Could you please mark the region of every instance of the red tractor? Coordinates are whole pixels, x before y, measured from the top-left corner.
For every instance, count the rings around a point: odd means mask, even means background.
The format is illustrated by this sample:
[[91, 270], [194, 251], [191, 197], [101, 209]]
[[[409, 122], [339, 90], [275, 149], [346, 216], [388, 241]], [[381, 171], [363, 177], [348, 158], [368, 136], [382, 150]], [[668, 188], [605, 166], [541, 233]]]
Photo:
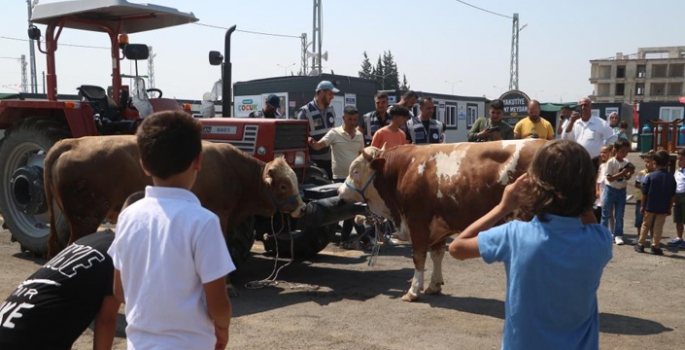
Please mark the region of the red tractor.
[[[174, 109], [184, 109], [176, 100], [164, 98], [160, 89], [145, 90], [143, 80], [137, 75], [137, 61], [148, 59], [148, 45], [128, 44], [128, 35], [198, 21], [192, 13], [184, 13], [172, 8], [149, 4], [134, 4], [124, 0], [91, 0], [56, 2], [36, 5], [30, 22], [47, 26], [44, 47], [39, 44], [39, 50], [47, 56], [47, 99], [30, 99], [21, 94], [0, 101], [0, 130], [4, 130], [4, 138], [0, 140], [0, 212], [15, 241], [20, 243], [22, 249], [41, 255], [46, 252], [49, 220], [43, 184], [43, 163], [45, 155], [55, 142], [63, 138], [99, 135], [133, 134], [141, 119], [153, 112]], [[308, 125], [305, 121], [287, 120], [265, 120], [226, 118], [203, 119], [206, 139], [217, 142], [227, 142], [266, 161], [282, 155], [296, 171], [302, 182], [327, 182], [322, 170], [310, 166], [307, 147]], [[107, 33], [111, 46], [112, 74], [111, 87], [107, 90], [95, 85], [83, 85], [78, 88], [79, 100], [61, 100], [57, 90], [56, 53], [60, 36], [64, 28]], [[332, 211], [313, 212], [320, 206], [338, 206], [337, 202], [327, 205], [325, 201], [319, 204], [313, 203], [309, 207], [311, 221], [292, 224], [299, 227], [300, 236], [306, 237], [305, 254], [314, 254], [325, 247], [330, 237], [330, 221], [335, 222], [342, 210], [334, 210], [332, 215], [321, 215]], [[122, 84], [120, 68], [123, 54], [124, 58], [136, 61], [136, 85], [133, 90]], [[241, 247], [246, 247], [248, 253], [255, 236], [255, 231], [265, 219], [256, 219], [241, 225]], [[68, 237], [69, 224], [56, 212], [57, 232]], [[28, 32], [30, 38], [40, 43], [41, 31], [33, 25]], [[147, 93], [158, 93], [157, 98], [149, 98]], [[308, 190], [315, 194], [325, 192], [320, 189]], [[230, 89], [230, 76], [224, 83]], [[256, 232], [263, 234], [264, 227]]]

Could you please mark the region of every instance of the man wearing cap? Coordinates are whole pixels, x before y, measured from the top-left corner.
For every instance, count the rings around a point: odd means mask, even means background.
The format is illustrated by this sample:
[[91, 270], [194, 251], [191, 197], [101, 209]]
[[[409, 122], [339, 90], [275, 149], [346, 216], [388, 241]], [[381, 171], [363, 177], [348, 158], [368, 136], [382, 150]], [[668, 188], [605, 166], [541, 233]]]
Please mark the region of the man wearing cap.
[[263, 107], [262, 110], [255, 111], [250, 113], [249, 118], [258, 118], [277, 119], [281, 119], [282, 117], [278, 110], [280, 107], [280, 97], [274, 94], [270, 94], [267, 98]]
[[[310, 127], [310, 136], [317, 141], [321, 140], [328, 131], [334, 127], [336, 118], [334, 109], [331, 105], [335, 93], [340, 91], [329, 81], [321, 81], [316, 88], [314, 99], [298, 110], [297, 119], [309, 121]], [[333, 177], [332, 168], [330, 147], [324, 147], [317, 150], [310, 146], [310, 157], [317, 165], [328, 173], [330, 179]]]
[[[349, 174], [349, 168], [352, 163], [361, 153], [364, 147], [364, 139], [362, 133], [357, 129], [358, 121], [358, 110], [353, 106], [348, 106], [344, 108], [343, 119], [343, 125], [331, 129], [318, 141], [309, 136], [309, 145], [315, 150], [319, 150], [328, 147], [332, 149], [332, 160], [333, 180], [339, 183], [343, 183]], [[353, 225], [358, 235], [362, 235], [364, 231], [363, 226], [354, 224], [354, 219], [344, 220], [341, 235], [341, 240], [344, 248], [349, 249], [353, 247], [348, 242]], [[364, 237], [365, 242], [369, 242], [368, 237]]]
[[444, 137], [443, 130], [443, 126], [441, 122], [432, 118], [435, 108], [432, 98], [428, 97], [419, 99], [420, 110], [420, 114], [418, 118], [415, 117], [408, 121], [406, 125], [408, 131], [407, 134], [407, 140], [414, 144], [421, 145], [435, 143], [442, 143]]

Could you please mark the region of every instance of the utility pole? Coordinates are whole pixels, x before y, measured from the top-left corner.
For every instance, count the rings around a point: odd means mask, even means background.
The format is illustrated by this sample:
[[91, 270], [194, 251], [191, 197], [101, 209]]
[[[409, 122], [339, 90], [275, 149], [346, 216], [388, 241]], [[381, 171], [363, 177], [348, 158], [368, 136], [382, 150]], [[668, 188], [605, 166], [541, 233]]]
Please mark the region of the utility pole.
[[155, 87], [154, 62], [154, 59], [156, 55], [157, 54], [153, 54], [153, 48], [150, 46], [148, 46], [149, 53], [148, 62], [148, 79], [149, 87], [150, 89]]
[[322, 56], [322, 17], [321, 0], [313, 0], [313, 32], [312, 51], [315, 55], [312, 56], [312, 69], [318, 68], [319, 75], [322, 71]]
[[45, 71], [43, 71], [42, 74], [42, 93], [45, 94], [46, 92], [46, 84], [45, 75]]
[[[30, 82], [31, 89], [31, 93], [38, 93], [37, 81], [36, 62], [35, 57], [34, 40], [29, 40], [30, 50], [29, 52], [30, 56], [30, 68], [31, 84]], [[32, 13], [32, 7], [38, 4], [38, 0], [26, 0], [28, 8], [28, 22], [31, 19]], [[27, 24], [31, 25], [30, 22]]]
[[519, 17], [518, 13], [514, 13], [513, 19], [512, 34], [511, 54], [510, 67], [510, 75], [509, 90], [518, 90], [519, 84], [519, 31], [520, 33], [519, 24]]
[[300, 75], [307, 75], [308, 68], [307, 51], [308, 44], [307, 41], [307, 35], [306, 33], [302, 33], [301, 37], [301, 64]]
[[21, 69], [21, 91], [25, 93], [28, 92], [27, 66], [26, 55], [22, 54], [20, 59]]

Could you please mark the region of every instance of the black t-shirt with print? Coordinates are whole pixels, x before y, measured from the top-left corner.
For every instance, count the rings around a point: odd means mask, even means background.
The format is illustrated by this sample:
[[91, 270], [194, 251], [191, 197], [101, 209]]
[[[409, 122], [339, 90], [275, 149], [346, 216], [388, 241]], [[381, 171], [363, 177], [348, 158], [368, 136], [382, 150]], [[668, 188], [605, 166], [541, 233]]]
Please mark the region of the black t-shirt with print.
[[52, 259], [21, 284], [6, 300], [0, 307], [0, 350], [27, 349], [70, 349], [73, 343], [83, 332], [95, 318], [105, 297], [113, 294], [113, 262], [107, 251], [114, 240], [114, 233], [108, 230], [89, 235], [78, 240]]

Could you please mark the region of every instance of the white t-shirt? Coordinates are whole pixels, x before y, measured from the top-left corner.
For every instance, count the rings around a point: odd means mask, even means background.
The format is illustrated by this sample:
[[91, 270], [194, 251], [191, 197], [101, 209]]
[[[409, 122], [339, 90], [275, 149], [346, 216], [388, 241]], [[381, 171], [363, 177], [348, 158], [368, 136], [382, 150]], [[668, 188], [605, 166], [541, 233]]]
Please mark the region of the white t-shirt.
[[122, 211], [119, 217], [115, 238], [108, 252], [112, 257], [115, 268], [120, 271], [126, 301], [125, 310], [128, 325], [126, 329], [128, 349], [213, 349], [216, 342], [214, 325], [208, 314], [203, 284], [222, 278], [235, 269], [227, 249], [218, 218], [215, 214], [201, 207], [199, 200], [192, 192], [178, 188], [147, 186], [145, 197]]
[[680, 168], [675, 171], [674, 175], [676, 182], [676, 192], [677, 194], [681, 194], [685, 193], [685, 168]]
[[617, 179], [614, 181], [609, 181], [606, 178], [606, 175], [614, 175], [620, 172], [625, 165], [629, 163], [627, 159], [624, 158], [622, 161], [618, 161], [615, 157], [611, 157], [606, 165], [605, 183], [610, 186], [616, 189], [625, 189], [627, 186], [628, 180], [624, 177]]
[[333, 179], [344, 179], [348, 177], [350, 164], [356, 159], [364, 147], [364, 138], [362, 133], [355, 129], [354, 137], [347, 133], [342, 126], [331, 129], [321, 140], [328, 146], [331, 146], [332, 154], [332, 163]]
[[599, 165], [598, 176], [596, 182], [599, 186], [599, 196], [596, 200], [595, 202], [595, 206], [600, 207], [602, 206], [604, 190], [604, 186], [606, 182], [606, 167], [607, 163], [603, 163]]
[[606, 144], [612, 144], [615, 140], [615, 135], [613, 134], [613, 130], [605, 120], [595, 117], [591, 117], [586, 123], [581, 119], [576, 120], [571, 131], [572, 132], [562, 132], [563, 139], [572, 140], [577, 142], [583, 146], [588, 152], [591, 158], [599, 156], [602, 146]]

